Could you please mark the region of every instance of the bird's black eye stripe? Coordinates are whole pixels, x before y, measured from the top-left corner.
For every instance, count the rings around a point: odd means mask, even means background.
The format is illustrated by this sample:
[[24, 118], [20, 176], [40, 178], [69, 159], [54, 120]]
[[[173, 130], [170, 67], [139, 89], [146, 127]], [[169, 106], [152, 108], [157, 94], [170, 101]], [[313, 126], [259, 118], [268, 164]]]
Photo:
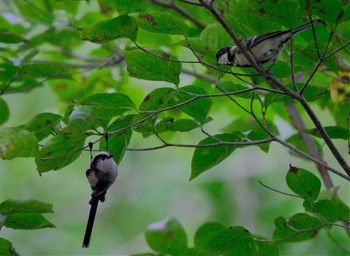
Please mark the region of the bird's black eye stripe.
[[231, 56], [229, 52], [231, 47], [230, 46], [226, 46], [226, 47], [220, 49], [216, 55], [216, 58], [219, 59], [222, 55], [227, 54], [229, 55], [229, 58]]
[[103, 154], [99, 154], [101, 155], [96, 155], [90, 165], [92, 169], [93, 168], [97, 165], [97, 164], [99, 161], [103, 161], [111, 157], [108, 157], [110, 156]]

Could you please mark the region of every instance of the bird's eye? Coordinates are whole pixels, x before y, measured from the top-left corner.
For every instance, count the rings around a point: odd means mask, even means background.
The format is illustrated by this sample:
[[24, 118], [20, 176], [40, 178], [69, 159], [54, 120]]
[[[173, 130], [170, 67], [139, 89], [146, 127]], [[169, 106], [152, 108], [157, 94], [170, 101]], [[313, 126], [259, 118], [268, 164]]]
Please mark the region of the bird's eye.
[[101, 159], [104, 161], [106, 159], [105, 155], [104, 157], [103, 155]]

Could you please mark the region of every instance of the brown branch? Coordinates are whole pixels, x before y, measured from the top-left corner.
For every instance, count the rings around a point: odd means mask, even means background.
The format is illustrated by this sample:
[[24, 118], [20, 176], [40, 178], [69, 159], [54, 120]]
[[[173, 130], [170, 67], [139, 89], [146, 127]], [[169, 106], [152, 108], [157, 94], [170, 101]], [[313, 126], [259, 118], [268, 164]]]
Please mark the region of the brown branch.
[[149, 0], [150, 2], [158, 5], [161, 6], [175, 10], [177, 12], [189, 20], [197, 26], [198, 28], [203, 29], [205, 28], [205, 25], [201, 23], [198, 19], [192, 16], [192, 15], [182, 8], [174, 3], [172, 0], [168, 2], [163, 2], [156, 0]]
[[201, 6], [201, 4], [196, 2], [194, 2], [187, 0], [178, 0], [181, 2], [191, 5], [197, 6]]
[[322, 125], [317, 117], [305, 99], [306, 98], [303, 98], [299, 101], [313, 122], [317, 129], [320, 133], [325, 142], [332, 153], [349, 177], [350, 177], [350, 168], [349, 166], [332, 141], [325, 129]]

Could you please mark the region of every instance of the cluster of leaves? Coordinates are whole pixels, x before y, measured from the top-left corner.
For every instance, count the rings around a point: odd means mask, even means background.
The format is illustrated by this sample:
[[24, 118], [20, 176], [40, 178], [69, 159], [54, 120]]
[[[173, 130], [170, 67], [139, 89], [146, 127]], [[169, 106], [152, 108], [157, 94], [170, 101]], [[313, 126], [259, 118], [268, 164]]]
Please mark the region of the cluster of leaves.
[[[46, 219], [42, 214], [45, 213], [53, 213], [52, 205], [48, 204], [35, 200], [26, 201], [22, 201], [6, 200], [0, 204], [0, 227], [4, 226], [8, 228], [25, 230], [38, 229], [50, 227], [51, 228], [56, 226]], [[7, 240], [0, 237], [0, 249], [1, 255], [17, 255], [11, 243]]]
[[[94, 140], [93, 144], [99, 143], [99, 150], [106, 150], [108, 137], [108, 149], [115, 157], [117, 163], [121, 162], [134, 133], [140, 133], [143, 137], [156, 136], [161, 144], [148, 149], [156, 149], [169, 146], [194, 148], [191, 166], [191, 180], [226, 159], [238, 148], [257, 145], [268, 154], [270, 142], [276, 141], [302, 156], [310, 152], [307, 143], [299, 136], [300, 132], [310, 135], [318, 146], [318, 138], [324, 139], [318, 129], [298, 128], [292, 136], [283, 141], [278, 137], [279, 129], [273, 122], [278, 115], [295, 128], [285, 104], [296, 103], [295, 99], [279, 90], [271, 89], [266, 81], [256, 76], [240, 76], [230, 71], [228, 67], [217, 68], [215, 57], [217, 50], [231, 43], [231, 39], [225, 31], [209, 13], [203, 14], [203, 9], [195, 4], [191, 5], [183, 1], [160, 1], [132, 0], [98, 1], [94, 3], [101, 11], [81, 12], [90, 5], [80, 1], [39, 1], [13, 1], [7, 5], [13, 12], [1, 17], [0, 39], [3, 56], [0, 62], [0, 95], [26, 92], [44, 85], [49, 85], [66, 107], [60, 114], [46, 112], [38, 114], [25, 124], [15, 127], [0, 127], [0, 157], [9, 160], [21, 157], [34, 157], [39, 173], [65, 168], [77, 159], [83, 150], [88, 148], [87, 141]], [[312, 83], [294, 83], [290, 78], [289, 58], [281, 56], [281, 60], [272, 68], [272, 72], [291, 90], [302, 91], [303, 99], [333, 113], [335, 125], [324, 127], [330, 138], [346, 140], [350, 139], [345, 116], [348, 110], [348, 103], [334, 102], [327, 88], [331, 82], [330, 74], [313, 71], [316, 63], [324, 65], [326, 70], [336, 77], [338, 73], [337, 58], [333, 51], [339, 52], [348, 42], [342, 38], [349, 38], [350, 7], [338, 1], [323, 0], [319, 1], [307, 1], [309, 12], [323, 19], [329, 25], [316, 27], [293, 40], [293, 72], [301, 71], [312, 76]], [[341, 219], [348, 222], [349, 211], [339, 200], [316, 200], [320, 188], [314, 177], [309, 172], [291, 168], [286, 182], [294, 192], [305, 199], [304, 209], [320, 214], [316, 218], [302, 212], [288, 219], [277, 218], [274, 239], [303, 241], [314, 236], [317, 229]], [[223, 16], [233, 30], [245, 37], [273, 30], [282, 25], [289, 28], [299, 25], [307, 16], [304, 2], [296, 1], [221, 1], [214, 1], [223, 11]], [[225, 254], [234, 250], [245, 250], [246, 254], [257, 254], [261, 251], [276, 254], [276, 246], [267, 246], [241, 227], [227, 229], [217, 224], [205, 224], [196, 234], [196, 252], [201, 250]], [[151, 248], [158, 253], [177, 253], [178, 248], [165, 239], [176, 238], [181, 250], [188, 248], [177, 220], [170, 220], [161, 224], [166, 233], [165, 238], [150, 230], [146, 237]], [[228, 109], [236, 119], [232, 123], [219, 128], [211, 134], [205, 130], [205, 124], [216, 121], [214, 116], [217, 110]], [[179, 133], [196, 132], [205, 137], [190, 144], [181, 144], [170, 142]], [[151, 81], [161, 81], [162, 86], [147, 93], [141, 92], [133, 78]], [[5, 124], [11, 114], [6, 101], [0, 97], [0, 124]], [[182, 78], [185, 73], [195, 80], [189, 85], [183, 85]], [[337, 39], [331, 37], [329, 31], [337, 27]], [[77, 53], [83, 48], [89, 49], [84, 57]], [[242, 244], [242, 238], [247, 246], [237, 249], [236, 244]], [[349, 59], [347, 52], [341, 51], [344, 59]], [[253, 74], [253, 69], [245, 69], [244, 73]], [[317, 48], [313, 38], [317, 37]], [[243, 32], [241, 24], [246, 24]], [[237, 237], [237, 241], [230, 240]]]
[[[283, 243], [306, 241], [315, 238], [322, 228], [329, 227], [328, 232], [340, 221], [350, 221], [350, 209], [336, 197], [329, 199], [319, 199], [319, 195], [321, 186], [321, 181], [313, 174], [306, 170], [294, 167], [291, 167], [286, 176], [286, 181], [289, 187], [297, 196], [304, 200], [303, 206], [308, 213], [298, 213], [288, 218], [280, 216], [275, 219], [275, 228], [272, 235], [272, 239], [268, 239], [251, 233], [242, 226], [227, 227], [217, 222], [208, 222], [199, 227], [194, 236], [194, 247], [189, 247], [185, 231], [181, 224], [175, 218], [163, 220], [159, 222], [151, 224], [145, 232], [145, 237], [149, 246], [155, 253], [169, 255], [279, 255], [279, 246]], [[148, 254], [137, 254], [140, 255], [158, 255], [150, 253]]]

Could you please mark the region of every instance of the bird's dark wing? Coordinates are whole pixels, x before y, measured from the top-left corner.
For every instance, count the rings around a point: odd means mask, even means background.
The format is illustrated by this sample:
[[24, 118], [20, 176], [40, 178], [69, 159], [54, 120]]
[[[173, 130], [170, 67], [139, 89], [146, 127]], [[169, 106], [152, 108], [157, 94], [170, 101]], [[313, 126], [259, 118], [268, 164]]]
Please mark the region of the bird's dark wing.
[[[270, 38], [273, 38], [282, 36], [282, 35], [290, 33], [290, 36], [292, 36], [291, 30], [288, 30], [284, 31], [277, 31], [264, 34], [252, 37], [247, 39], [246, 42], [246, 46], [248, 49], [253, 47], [258, 44]], [[290, 37], [287, 37], [285, 41], [289, 40]]]

